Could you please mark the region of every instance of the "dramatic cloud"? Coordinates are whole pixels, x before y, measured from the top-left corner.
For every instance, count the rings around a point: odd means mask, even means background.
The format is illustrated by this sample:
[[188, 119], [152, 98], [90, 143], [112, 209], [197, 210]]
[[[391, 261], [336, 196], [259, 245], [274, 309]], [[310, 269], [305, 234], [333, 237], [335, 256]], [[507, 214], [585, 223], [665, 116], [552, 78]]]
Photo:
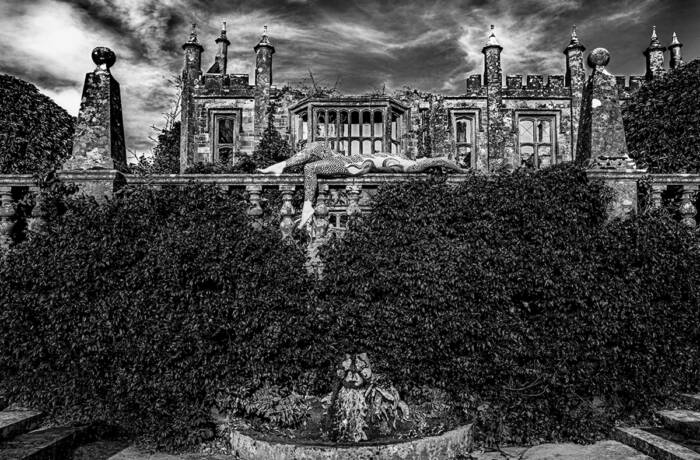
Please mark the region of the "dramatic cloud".
[[277, 52], [274, 57], [274, 83], [279, 86], [307, 81], [310, 73], [325, 85], [337, 84], [343, 94], [358, 94], [385, 88], [390, 91], [405, 86], [457, 95], [463, 91], [466, 75], [483, 72], [482, 49], [492, 23], [501, 46], [504, 73], [564, 74], [563, 48], [567, 45], [572, 24], [576, 24], [580, 39], [590, 50], [601, 45], [612, 51], [611, 71], [617, 74], [642, 74], [645, 66], [641, 53], [648, 44], [651, 26], [656, 24], [662, 43], [667, 44], [674, 30], [684, 43], [684, 54], [689, 60], [700, 53], [700, 37], [695, 26], [700, 10], [700, 2], [693, 0], [504, 0], [368, 1], [325, 2], [320, 0], [260, 0], [255, 2], [235, 0], [4, 0], [0, 5], [0, 35], [4, 48], [0, 61], [0, 71], [30, 81], [73, 114], [77, 114], [84, 75], [93, 68], [89, 53], [96, 45], [109, 46], [119, 55], [113, 73], [121, 83], [128, 148], [139, 153], [151, 148], [152, 125], [162, 124], [162, 113], [169, 111], [176, 91], [167, 81], [182, 70], [182, 44], [187, 37], [190, 22], [197, 22], [205, 49], [203, 67], [212, 65], [216, 38], [222, 20], [226, 20], [229, 39], [229, 72], [249, 75], [255, 62], [252, 47], [258, 42], [263, 25], [267, 24]]

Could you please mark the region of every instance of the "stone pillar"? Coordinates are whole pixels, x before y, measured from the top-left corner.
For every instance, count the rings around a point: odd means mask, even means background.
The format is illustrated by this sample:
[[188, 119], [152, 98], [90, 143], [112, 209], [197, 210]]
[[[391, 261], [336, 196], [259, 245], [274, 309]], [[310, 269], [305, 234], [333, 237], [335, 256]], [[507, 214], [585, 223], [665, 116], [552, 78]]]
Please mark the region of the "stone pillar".
[[260, 41], [254, 48], [256, 56], [255, 81], [255, 88], [254, 92], [255, 106], [254, 131], [257, 141], [268, 125], [270, 101], [270, 93], [272, 82], [272, 56], [275, 52], [275, 49], [270, 42], [267, 32], [267, 25]]
[[502, 105], [502, 73], [500, 56], [502, 49], [495, 36], [493, 24], [490, 35], [486, 45], [482, 50], [484, 57], [485, 70], [484, 71], [484, 81], [487, 91], [487, 127], [488, 149], [488, 169], [492, 171], [499, 168], [504, 165], [505, 159], [505, 128], [503, 120]]
[[112, 169], [123, 171], [126, 166], [126, 154], [119, 83], [113, 78], [109, 69], [116, 62], [116, 56], [110, 49], [103, 47], [96, 47], [92, 53], [92, 60], [98, 66], [94, 71], [86, 75], [79, 114], [74, 137], [72, 155], [63, 163], [63, 170]]
[[251, 203], [246, 212], [246, 213], [250, 219], [252, 227], [259, 231], [262, 228], [261, 219], [264, 213], [260, 203], [261, 202], [262, 186], [260, 185], [247, 185], [246, 190], [248, 194], [248, 201]]
[[197, 121], [195, 112], [194, 93], [195, 86], [201, 76], [201, 55], [203, 51], [203, 47], [198, 43], [196, 29], [196, 25], [193, 24], [189, 40], [182, 46], [184, 53], [184, 66], [182, 74], [181, 113], [180, 169], [182, 174], [187, 167], [194, 164], [196, 146], [195, 141], [196, 125]]
[[15, 224], [13, 220], [15, 213], [15, 204], [12, 198], [12, 188], [8, 186], [2, 186], [0, 189], [0, 254], [9, 248], [12, 241], [12, 234]]
[[583, 54], [585, 47], [580, 43], [574, 26], [572, 31], [570, 44], [565, 48], [564, 53], [566, 56], [566, 71], [565, 84], [570, 89], [571, 103], [571, 124], [572, 146], [572, 156], [575, 160], [578, 137], [579, 120], [581, 111], [581, 107], [586, 76], [585, 72]]
[[646, 72], [645, 77], [647, 80], [651, 80], [662, 75], [665, 71], [664, 66], [664, 53], [667, 49], [660, 45], [656, 31], [655, 25], [653, 28], [650, 45], [644, 52], [646, 60]]
[[624, 217], [637, 212], [638, 180], [645, 171], [636, 169], [636, 165], [629, 155], [626, 143], [623, 122], [615, 76], [605, 70], [610, 58], [608, 51], [602, 48], [595, 48], [588, 57], [588, 64], [593, 69], [584, 89], [577, 152], [577, 158], [587, 166], [589, 178], [601, 179], [614, 191], [614, 197], [607, 212], [610, 218]]
[[123, 181], [122, 171], [126, 168], [126, 156], [119, 83], [112, 77], [109, 69], [116, 62], [116, 56], [109, 48], [97, 47], [92, 51], [92, 58], [97, 67], [93, 72], [86, 75], [81, 104], [74, 138], [72, 155], [63, 163], [63, 170], [59, 173], [60, 179], [76, 183], [83, 193], [94, 196], [99, 200], [111, 195]]
[[672, 42], [668, 47], [670, 54], [670, 68], [675, 69], [681, 67], [684, 63], [682, 56], [681, 49], [683, 45], [679, 41], [676, 33], [674, 31], [673, 35]]

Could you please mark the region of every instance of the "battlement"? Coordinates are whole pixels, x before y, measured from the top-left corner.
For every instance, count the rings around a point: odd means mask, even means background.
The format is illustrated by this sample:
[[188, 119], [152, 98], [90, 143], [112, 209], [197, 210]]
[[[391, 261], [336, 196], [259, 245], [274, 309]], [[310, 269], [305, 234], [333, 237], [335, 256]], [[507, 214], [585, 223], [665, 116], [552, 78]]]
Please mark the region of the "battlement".
[[504, 95], [511, 97], [564, 97], [569, 96], [569, 89], [565, 84], [565, 79], [564, 75], [551, 75], [533, 74], [524, 76], [521, 74], [512, 74], [506, 76], [506, 84], [504, 90]]
[[619, 97], [622, 99], [626, 99], [630, 98], [632, 94], [640, 88], [643, 84], [645, 80], [645, 76], [626, 76], [622, 75], [620, 76], [616, 76], [616, 85], [618, 89]]
[[254, 87], [249, 84], [249, 74], [229, 74], [225, 75], [215, 74], [203, 74], [196, 87], [196, 93], [199, 95], [213, 95], [234, 96], [251, 97], [254, 91]]

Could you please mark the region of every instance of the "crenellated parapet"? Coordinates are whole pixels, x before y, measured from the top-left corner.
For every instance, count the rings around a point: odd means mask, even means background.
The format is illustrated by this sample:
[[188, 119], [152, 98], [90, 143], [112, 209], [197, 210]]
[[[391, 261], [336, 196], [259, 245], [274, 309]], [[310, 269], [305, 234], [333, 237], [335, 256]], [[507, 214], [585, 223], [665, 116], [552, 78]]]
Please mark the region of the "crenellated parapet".
[[503, 90], [505, 97], [528, 98], [566, 98], [570, 96], [570, 90], [565, 85], [565, 75], [539, 75], [541, 74], [528, 75], [514, 74], [506, 76], [506, 84]]

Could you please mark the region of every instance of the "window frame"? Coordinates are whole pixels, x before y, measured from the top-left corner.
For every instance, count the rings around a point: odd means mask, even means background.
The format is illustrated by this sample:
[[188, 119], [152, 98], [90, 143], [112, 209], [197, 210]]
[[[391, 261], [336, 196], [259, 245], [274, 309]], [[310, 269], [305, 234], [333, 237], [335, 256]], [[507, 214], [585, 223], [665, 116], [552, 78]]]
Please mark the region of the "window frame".
[[[478, 150], [478, 141], [477, 137], [480, 130], [480, 116], [481, 114], [479, 109], [450, 109], [450, 119], [453, 151], [456, 159], [459, 147], [464, 146], [470, 146], [471, 148], [470, 160], [469, 164], [472, 169], [476, 169]], [[470, 119], [472, 127], [471, 130], [471, 142], [457, 143], [457, 122], [463, 119]]]
[[[548, 110], [546, 111], [517, 111], [514, 118], [514, 130], [516, 138], [516, 149], [520, 165], [523, 166], [522, 146], [532, 146], [534, 159], [534, 168], [539, 171], [540, 168], [539, 147], [547, 145], [551, 148], [549, 167], [558, 163], [558, 131], [560, 124], [560, 112]], [[538, 140], [536, 130], [537, 120], [546, 120], [550, 121], [550, 143], [545, 143]], [[533, 120], [533, 142], [521, 142], [520, 123], [525, 120]]]
[[[238, 108], [217, 108], [209, 110], [209, 125], [208, 130], [210, 138], [210, 150], [211, 148], [210, 162], [215, 163], [219, 161], [219, 148], [231, 146], [232, 150], [232, 154], [229, 160], [232, 164], [236, 159], [236, 155], [240, 150], [240, 140], [242, 132], [242, 109]], [[233, 119], [233, 142], [229, 143], [219, 144], [218, 140], [219, 136], [219, 119]]]

